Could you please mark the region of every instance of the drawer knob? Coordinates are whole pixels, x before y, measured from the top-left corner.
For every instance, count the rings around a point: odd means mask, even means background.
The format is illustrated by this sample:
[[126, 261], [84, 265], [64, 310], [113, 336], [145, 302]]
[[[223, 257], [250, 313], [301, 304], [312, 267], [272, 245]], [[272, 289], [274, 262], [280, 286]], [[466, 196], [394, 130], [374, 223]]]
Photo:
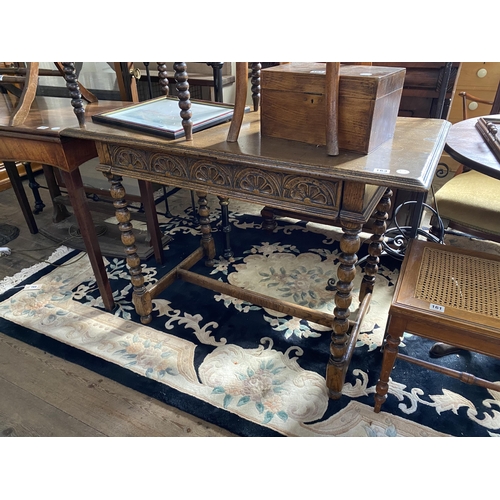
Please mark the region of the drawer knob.
[[470, 103], [469, 104], [468, 106], [469, 110], [473, 111], [477, 109], [478, 107], [478, 103], [474, 101]]
[[476, 72], [478, 78], [482, 78], [486, 77], [488, 72], [487, 71], [485, 68], [482, 68], [478, 70], [477, 73]]

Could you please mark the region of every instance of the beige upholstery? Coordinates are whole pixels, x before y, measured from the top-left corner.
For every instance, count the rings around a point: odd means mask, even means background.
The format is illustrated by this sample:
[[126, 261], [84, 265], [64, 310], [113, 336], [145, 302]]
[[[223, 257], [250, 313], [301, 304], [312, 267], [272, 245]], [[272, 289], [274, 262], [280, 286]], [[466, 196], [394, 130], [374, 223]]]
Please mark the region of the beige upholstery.
[[473, 170], [454, 176], [435, 195], [435, 200], [440, 216], [446, 224], [446, 219], [476, 230], [487, 232], [500, 236], [500, 181]]

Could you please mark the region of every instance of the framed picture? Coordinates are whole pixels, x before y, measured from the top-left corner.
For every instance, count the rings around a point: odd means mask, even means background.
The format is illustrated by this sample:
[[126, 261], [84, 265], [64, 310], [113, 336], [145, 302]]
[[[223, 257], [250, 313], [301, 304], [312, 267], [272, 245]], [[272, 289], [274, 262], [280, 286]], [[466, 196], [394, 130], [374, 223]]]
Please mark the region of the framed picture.
[[[160, 97], [116, 110], [103, 113], [92, 116], [93, 122], [125, 127], [173, 139], [179, 138], [185, 135], [180, 115], [179, 100], [175, 97]], [[191, 101], [191, 106], [193, 129], [193, 133], [224, 122], [230, 121], [233, 115], [234, 109], [233, 105], [200, 101]]]

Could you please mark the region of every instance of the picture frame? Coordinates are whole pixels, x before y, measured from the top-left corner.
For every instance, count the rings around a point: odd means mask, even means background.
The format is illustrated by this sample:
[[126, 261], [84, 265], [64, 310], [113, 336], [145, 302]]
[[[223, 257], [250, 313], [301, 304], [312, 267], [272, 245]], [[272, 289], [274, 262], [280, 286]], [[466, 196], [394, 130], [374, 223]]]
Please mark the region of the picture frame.
[[[185, 133], [180, 115], [179, 100], [175, 97], [161, 97], [148, 100], [119, 109], [98, 114], [92, 116], [93, 122], [124, 127], [172, 139], [184, 137]], [[207, 101], [191, 101], [191, 106], [193, 129], [193, 133], [231, 120], [234, 112], [234, 105]]]

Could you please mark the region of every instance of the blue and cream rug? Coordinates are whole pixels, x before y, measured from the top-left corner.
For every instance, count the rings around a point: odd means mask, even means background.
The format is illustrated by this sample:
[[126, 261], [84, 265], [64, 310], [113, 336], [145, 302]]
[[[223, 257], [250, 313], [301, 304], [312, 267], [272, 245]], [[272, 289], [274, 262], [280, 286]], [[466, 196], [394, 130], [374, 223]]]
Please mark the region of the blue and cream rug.
[[[500, 436], [500, 393], [469, 385], [400, 361], [396, 362], [387, 400], [380, 415], [373, 412], [373, 397], [381, 363], [380, 345], [382, 341], [393, 287], [398, 277], [399, 262], [385, 257], [378, 276], [370, 310], [364, 321], [340, 401], [329, 400], [324, 379], [331, 333], [328, 328], [284, 315], [180, 281], [168, 288], [154, 302], [154, 321], [148, 326], [141, 325], [131, 303], [131, 284], [124, 259], [107, 259], [107, 268], [118, 307], [113, 314], [105, 312], [87, 256], [62, 246], [52, 257], [58, 267], [41, 264], [0, 282], [0, 331], [81, 364], [187, 412], [242, 436]], [[272, 234], [261, 231], [258, 210], [235, 204], [231, 208], [233, 258], [227, 260], [220, 256], [211, 270], [199, 263], [193, 270], [215, 278], [324, 311], [333, 312], [333, 293], [325, 290], [327, 279], [336, 275], [341, 230], [284, 218]], [[181, 210], [173, 219], [162, 219], [162, 226], [173, 238], [166, 248], [168, 263], [157, 268], [152, 260], [142, 264], [147, 283], [153, 283], [199, 245], [200, 235], [188, 211]], [[467, 351], [436, 362], [492, 380], [500, 381], [500, 362]], [[402, 351], [426, 359], [431, 342], [405, 334]], [[223, 234], [217, 227], [217, 210], [214, 216], [214, 235], [218, 249], [222, 254]], [[352, 309], [354, 318], [358, 302], [354, 299]], [[354, 296], [362, 278], [358, 275]], [[358, 254], [364, 255], [366, 244]]]

